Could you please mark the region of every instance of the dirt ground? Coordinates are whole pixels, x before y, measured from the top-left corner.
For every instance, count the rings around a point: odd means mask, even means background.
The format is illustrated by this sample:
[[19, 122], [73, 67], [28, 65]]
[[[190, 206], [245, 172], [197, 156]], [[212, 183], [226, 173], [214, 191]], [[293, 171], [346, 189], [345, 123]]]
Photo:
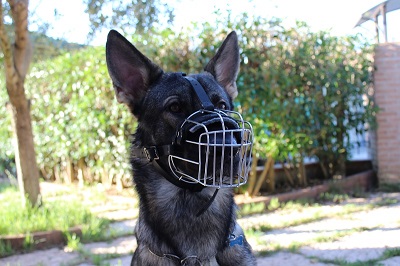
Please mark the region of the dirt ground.
[[[256, 234], [247, 236], [257, 256], [257, 262], [259, 266], [284, 265], [319, 266], [328, 265], [373, 265], [400, 266], [400, 193], [369, 193], [363, 198], [350, 198], [338, 204], [327, 203], [316, 206], [304, 206], [300, 208], [288, 208], [266, 213], [247, 216], [238, 220], [244, 229], [255, 228], [259, 225], [271, 225], [271, 230], [262, 230]], [[136, 245], [136, 241], [133, 232], [136, 222], [132, 210], [106, 211], [112, 209], [108, 206], [104, 208], [104, 212], [97, 210], [99, 215], [120, 220], [112, 224], [113, 231], [125, 232], [125, 236], [116, 238], [109, 241], [84, 244], [79, 251], [74, 251], [66, 247], [60, 247], [30, 252], [25, 254], [15, 255], [0, 259], [0, 265], [36, 266], [77, 265], [130, 265], [130, 260]], [[128, 203], [131, 199], [119, 196], [118, 203], [123, 199]]]

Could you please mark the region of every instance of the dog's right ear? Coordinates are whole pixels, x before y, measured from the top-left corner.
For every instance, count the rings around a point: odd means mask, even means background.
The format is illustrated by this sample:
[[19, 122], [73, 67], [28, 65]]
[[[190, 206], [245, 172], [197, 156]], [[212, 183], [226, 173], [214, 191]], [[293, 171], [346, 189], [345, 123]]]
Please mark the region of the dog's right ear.
[[163, 71], [160, 67], [155, 64], [135, 48], [131, 43], [115, 30], [111, 30], [108, 35], [106, 46], [106, 60], [109, 74], [112, 80], [118, 102], [127, 104], [136, 115], [134, 111], [139, 103], [143, 98], [145, 96], [150, 85], [162, 75]]

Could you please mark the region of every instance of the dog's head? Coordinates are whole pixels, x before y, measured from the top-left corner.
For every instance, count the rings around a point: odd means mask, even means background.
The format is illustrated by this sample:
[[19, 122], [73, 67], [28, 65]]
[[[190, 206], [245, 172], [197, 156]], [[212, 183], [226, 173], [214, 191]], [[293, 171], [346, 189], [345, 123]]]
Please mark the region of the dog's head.
[[205, 67], [204, 72], [186, 77], [183, 73], [166, 73], [158, 66], [141, 53], [128, 41], [116, 31], [110, 31], [107, 41], [106, 54], [108, 70], [112, 80], [118, 101], [127, 105], [138, 120], [138, 127], [136, 135], [135, 145], [150, 161], [154, 161], [164, 170], [163, 174], [171, 175], [179, 181], [190, 183], [199, 183], [204, 186], [223, 187], [237, 186], [246, 182], [249, 169], [252, 141], [252, 133], [251, 126], [243, 120], [240, 114], [233, 111], [233, 100], [237, 95], [236, 79], [239, 71], [239, 50], [237, 38], [235, 31], [229, 34], [215, 55]]

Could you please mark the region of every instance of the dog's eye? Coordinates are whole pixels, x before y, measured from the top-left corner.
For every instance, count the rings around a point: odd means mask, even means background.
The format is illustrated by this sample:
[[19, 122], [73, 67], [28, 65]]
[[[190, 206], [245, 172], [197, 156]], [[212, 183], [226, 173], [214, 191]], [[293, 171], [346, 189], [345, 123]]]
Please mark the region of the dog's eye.
[[174, 103], [169, 106], [169, 110], [174, 113], [179, 113], [183, 110], [181, 110], [181, 106], [177, 103]]
[[222, 110], [226, 110], [227, 108], [227, 106], [225, 102], [222, 101], [217, 104], [217, 109]]

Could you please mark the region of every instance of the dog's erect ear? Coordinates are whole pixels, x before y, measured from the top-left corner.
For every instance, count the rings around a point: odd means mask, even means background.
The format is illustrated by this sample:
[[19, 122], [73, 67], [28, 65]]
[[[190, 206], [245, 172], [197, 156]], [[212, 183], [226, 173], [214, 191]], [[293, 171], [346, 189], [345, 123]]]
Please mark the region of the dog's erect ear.
[[127, 104], [129, 107], [134, 108], [136, 104], [140, 102], [145, 95], [150, 84], [156, 80], [163, 73], [162, 69], [137, 50], [131, 43], [115, 30], [111, 30], [108, 35], [106, 46], [106, 60], [109, 74], [112, 80], [118, 102]]
[[216, 54], [209, 62], [204, 69], [206, 71], [212, 74], [216, 79], [225, 89], [233, 100], [238, 94], [236, 83], [237, 76], [239, 71], [240, 61], [238, 41], [237, 34], [233, 30], [226, 38], [218, 50]]

